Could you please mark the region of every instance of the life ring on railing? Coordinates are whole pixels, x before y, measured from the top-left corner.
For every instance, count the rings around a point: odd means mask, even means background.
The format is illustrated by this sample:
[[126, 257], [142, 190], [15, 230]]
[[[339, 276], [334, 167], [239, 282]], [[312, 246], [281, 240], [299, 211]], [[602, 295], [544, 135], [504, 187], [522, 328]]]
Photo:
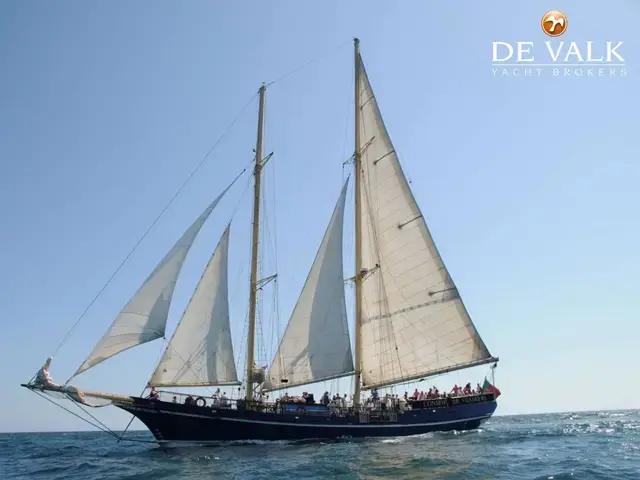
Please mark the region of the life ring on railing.
[[[198, 397], [195, 402], [197, 406], [201, 407], [205, 407], [206, 405], [206, 400], [202, 397]], [[202, 404], [198, 403], [201, 401], [202, 401]]]

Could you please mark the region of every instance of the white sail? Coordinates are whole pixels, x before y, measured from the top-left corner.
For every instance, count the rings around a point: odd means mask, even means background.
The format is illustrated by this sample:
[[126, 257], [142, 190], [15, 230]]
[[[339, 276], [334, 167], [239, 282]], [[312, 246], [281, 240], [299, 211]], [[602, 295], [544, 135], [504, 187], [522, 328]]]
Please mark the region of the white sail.
[[362, 375], [364, 388], [382, 386], [490, 362], [491, 356], [473, 324], [440, 256], [402, 170], [382, 118], [364, 67], [360, 60], [361, 157], [362, 161], [362, 245], [364, 274], [362, 283], [363, 315], [361, 327], [362, 351]]
[[228, 261], [229, 227], [227, 227], [202, 276], [175, 332], [149, 384], [153, 386], [202, 386], [239, 384], [234, 359], [229, 317], [228, 290]]
[[130, 348], [164, 337], [167, 319], [171, 301], [177, 279], [188, 252], [201, 228], [211, 213], [228, 190], [230, 185], [212, 202], [181, 237], [145, 281], [121, 312], [87, 358], [74, 375], [75, 376], [119, 353]]
[[343, 240], [343, 221], [348, 180], [344, 185], [323, 239], [297, 303], [293, 311], [286, 330], [267, 375], [265, 386], [267, 390], [305, 384], [342, 376], [352, 373], [354, 368], [347, 321], [344, 286], [342, 246]]

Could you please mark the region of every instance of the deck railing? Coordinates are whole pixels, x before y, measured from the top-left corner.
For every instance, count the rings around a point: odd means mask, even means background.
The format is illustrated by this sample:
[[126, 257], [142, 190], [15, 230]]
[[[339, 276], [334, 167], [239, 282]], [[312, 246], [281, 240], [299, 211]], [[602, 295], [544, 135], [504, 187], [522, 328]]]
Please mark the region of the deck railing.
[[251, 410], [267, 412], [313, 415], [333, 415], [342, 416], [365, 413], [372, 419], [380, 420], [414, 408], [427, 408], [448, 407], [468, 403], [473, 403], [492, 400], [494, 395], [490, 393], [440, 398], [432, 398], [423, 400], [403, 399], [394, 399], [388, 403], [384, 398], [374, 402], [369, 401], [362, 404], [361, 412], [356, 412], [352, 406], [346, 405], [342, 402], [332, 402], [326, 406], [319, 403], [308, 404], [300, 401], [248, 402], [244, 399], [235, 399], [215, 394], [208, 396], [169, 391], [159, 390], [155, 398], [161, 401], [181, 404], [190, 403], [201, 407]]

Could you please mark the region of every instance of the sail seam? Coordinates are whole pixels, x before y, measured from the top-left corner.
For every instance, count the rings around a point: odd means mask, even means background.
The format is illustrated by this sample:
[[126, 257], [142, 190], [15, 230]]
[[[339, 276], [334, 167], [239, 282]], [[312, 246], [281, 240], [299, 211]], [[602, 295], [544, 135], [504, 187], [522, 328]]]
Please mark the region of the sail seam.
[[[464, 326], [461, 326], [456, 329], [444, 335], [439, 336], [434, 338], [430, 338], [421, 346], [428, 346], [432, 344], [436, 344], [447, 337], [451, 335], [464, 328]], [[455, 351], [456, 346], [464, 344], [469, 340], [460, 340], [456, 342], [443, 345], [443, 347], [447, 347], [451, 348]], [[402, 356], [402, 358], [408, 357], [414, 354], [413, 352], [409, 352]], [[446, 356], [445, 358], [451, 361], [454, 360], [450, 357]], [[388, 353], [391, 349], [383, 351]], [[435, 354], [439, 354], [438, 353], [436, 348]], [[387, 365], [386, 363], [382, 365]], [[404, 331], [408, 329], [404, 329]]]
[[378, 320], [384, 318], [388, 318], [394, 316], [411, 311], [419, 310], [423, 308], [441, 303], [443, 303], [457, 299], [459, 297], [455, 297], [451, 299], [439, 299], [417, 305], [413, 305], [396, 311], [387, 313], [387, 314], [370, 317], [370, 320]]
[[413, 222], [421, 218], [422, 218], [422, 214], [419, 215], [403, 223], [398, 224], [397, 228], [400, 229], [412, 222]]
[[361, 104], [360, 108], [363, 109], [369, 102], [375, 98], [375, 96], [373, 95], [369, 97], [365, 102]]
[[360, 155], [363, 156], [369, 147], [374, 141], [375, 140], [375, 136], [374, 136], [362, 146], [360, 150]]
[[392, 149], [392, 150], [381, 156], [380, 157], [373, 161], [373, 165], [375, 165], [382, 160], [392, 154], [395, 153], [395, 149]]
[[426, 372], [405, 377], [399, 377], [389, 381], [373, 383], [368, 385], [363, 385], [363, 388], [367, 389], [380, 388], [395, 385], [407, 383], [420, 379], [427, 378], [442, 374], [464, 369], [496, 362], [500, 361], [498, 357], [490, 357], [485, 359], [468, 362]]
[[[457, 329], [444, 335], [431, 339], [422, 345], [424, 347], [434, 344], [438, 344], [440, 340], [466, 327], [463, 325]], [[468, 340], [461, 340], [457, 342], [443, 345], [443, 348], [451, 348], [455, 354], [456, 349], [456, 345], [465, 346], [461, 344], [465, 344]], [[383, 357], [393, 353], [395, 349], [388, 348], [380, 351], [378, 356]], [[415, 351], [410, 351], [398, 359], [404, 359], [415, 355]], [[391, 362], [387, 362], [385, 363], [380, 363], [379, 366], [382, 370], [385, 367], [395, 365]], [[450, 356], [444, 354], [444, 358], [449, 361], [455, 366], [455, 360]], [[483, 361], [487, 358], [493, 358], [491, 357], [486, 357], [479, 360], [474, 360], [470, 363], [476, 362], [491, 363]], [[405, 375], [394, 378], [398, 379], [414, 378], [412, 376], [408, 377]], [[433, 351], [436, 356], [440, 355], [437, 348]], [[418, 377], [424, 376], [426, 373], [417, 373]], [[436, 359], [436, 363], [440, 360]], [[468, 367], [460, 367], [464, 369]], [[424, 372], [428, 372], [431, 370], [427, 370]], [[437, 369], [432, 371], [438, 371]]]

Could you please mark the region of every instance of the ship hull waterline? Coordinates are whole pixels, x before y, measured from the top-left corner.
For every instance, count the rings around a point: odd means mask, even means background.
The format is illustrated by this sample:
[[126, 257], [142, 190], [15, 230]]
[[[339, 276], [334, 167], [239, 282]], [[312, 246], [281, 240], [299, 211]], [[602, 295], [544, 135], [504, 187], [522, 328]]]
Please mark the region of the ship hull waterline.
[[395, 421], [372, 421], [361, 423], [358, 415], [337, 416], [279, 413], [194, 406], [133, 397], [134, 403], [113, 402], [116, 406], [134, 415], [149, 429], [158, 442], [214, 442], [218, 441], [331, 439], [367, 437], [391, 437], [423, 434], [428, 432], [477, 429], [481, 424], [492, 416], [497, 406], [495, 399], [446, 407], [413, 409], [397, 414]]

